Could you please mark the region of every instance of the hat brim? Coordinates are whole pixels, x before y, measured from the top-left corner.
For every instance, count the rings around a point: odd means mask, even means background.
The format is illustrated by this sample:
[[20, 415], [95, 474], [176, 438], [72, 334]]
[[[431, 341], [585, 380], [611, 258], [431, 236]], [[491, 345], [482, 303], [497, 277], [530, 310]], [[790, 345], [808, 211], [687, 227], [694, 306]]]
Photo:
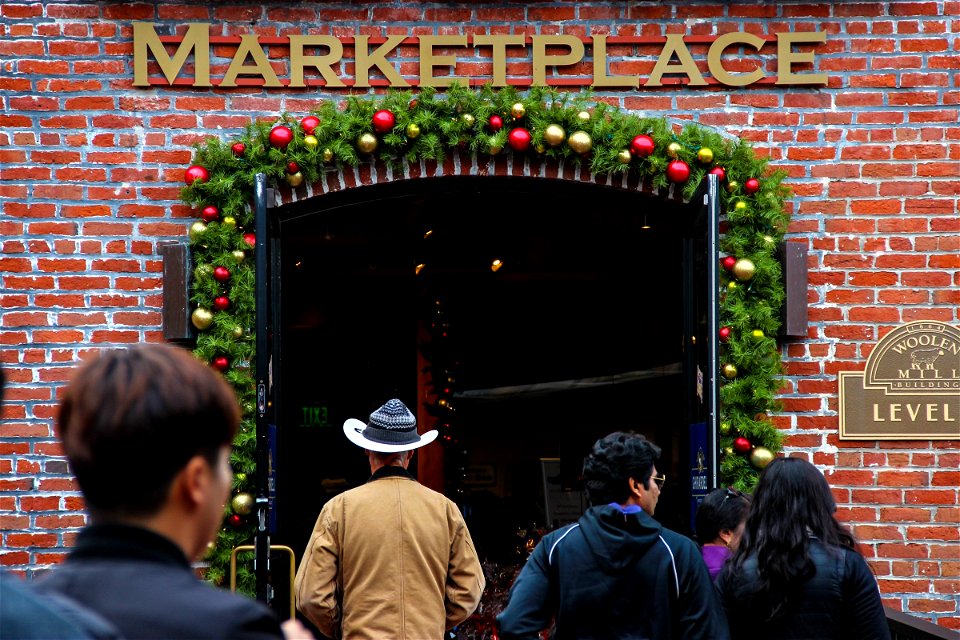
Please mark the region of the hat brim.
[[366, 422], [351, 418], [345, 421], [343, 428], [345, 436], [354, 444], [365, 449], [382, 453], [393, 453], [417, 449], [434, 441], [438, 435], [438, 430], [432, 430], [419, 435], [419, 441], [401, 444], [388, 444], [372, 441], [363, 436], [363, 432], [366, 428]]

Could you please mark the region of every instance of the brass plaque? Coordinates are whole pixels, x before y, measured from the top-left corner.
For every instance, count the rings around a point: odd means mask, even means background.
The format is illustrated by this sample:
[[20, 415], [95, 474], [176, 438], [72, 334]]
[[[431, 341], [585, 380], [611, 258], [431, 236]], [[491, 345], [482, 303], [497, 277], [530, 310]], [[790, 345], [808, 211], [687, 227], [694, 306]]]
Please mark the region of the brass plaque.
[[864, 372], [839, 371], [839, 437], [843, 440], [947, 440], [960, 439], [960, 329], [937, 321], [917, 321], [898, 327], [882, 338], [868, 358]]

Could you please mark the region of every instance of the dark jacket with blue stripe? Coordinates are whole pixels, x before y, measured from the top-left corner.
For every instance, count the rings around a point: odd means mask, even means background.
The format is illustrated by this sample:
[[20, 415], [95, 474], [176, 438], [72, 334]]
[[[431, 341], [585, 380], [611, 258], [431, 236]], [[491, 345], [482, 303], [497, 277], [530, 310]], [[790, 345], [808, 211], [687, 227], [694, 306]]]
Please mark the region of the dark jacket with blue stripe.
[[502, 639], [534, 638], [555, 621], [551, 638], [665, 640], [674, 638], [721, 640], [730, 638], [725, 616], [698, 548], [690, 539], [664, 528], [646, 513], [624, 513], [614, 506], [591, 507], [577, 523], [550, 533], [541, 540], [513, 585], [507, 607], [497, 618]]

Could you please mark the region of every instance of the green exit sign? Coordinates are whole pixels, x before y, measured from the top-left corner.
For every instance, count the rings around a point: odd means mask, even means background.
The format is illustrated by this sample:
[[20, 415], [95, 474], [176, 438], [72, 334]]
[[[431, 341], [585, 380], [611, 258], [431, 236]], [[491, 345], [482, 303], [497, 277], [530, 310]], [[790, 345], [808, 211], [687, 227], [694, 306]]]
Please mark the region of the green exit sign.
[[304, 427], [326, 427], [330, 426], [328, 415], [328, 408], [325, 406], [301, 406], [302, 413], [301, 422], [299, 426]]

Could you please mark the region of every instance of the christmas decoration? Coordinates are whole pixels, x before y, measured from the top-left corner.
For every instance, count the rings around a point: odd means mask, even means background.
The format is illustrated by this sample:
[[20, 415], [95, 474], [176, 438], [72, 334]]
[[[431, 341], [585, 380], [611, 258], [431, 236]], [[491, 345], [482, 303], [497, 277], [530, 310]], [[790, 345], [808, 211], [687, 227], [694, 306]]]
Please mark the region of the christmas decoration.
[[508, 145], [515, 151], [520, 152], [524, 152], [528, 150], [530, 146], [532, 138], [531, 134], [525, 128], [518, 128], [511, 130], [508, 136]]
[[209, 172], [205, 167], [197, 165], [192, 165], [185, 170], [185, 183], [188, 185], [192, 185], [193, 183], [198, 181], [205, 184], [209, 179]]
[[211, 364], [216, 371], [225, 372], [229, 367], [229, 359], [225, 356], [220, 355], [213, 358]]
[[235, 229], [237, 225], [236, 220], [233, 216], [224, 216], [220, 224], [225, 228], [230, 230]]
[[322, 151], [322, 158], [323, 162], [328, 163], [332, 161], [334, 157], [334, 154], [332, 150], [327, 148]]
[[739, 182], [731, 180], [727, 182], [727, 191], [730, 193], [735, 193], [739, 188]]
[[720, 341], [724, 343], [728, 341], [731, 333], [730, 327], [724, 326], [719, 329], [719, 337]]
[[230, 299], [226, 296], [216, 296], [213, 301], [213, 306], [216, 311], [223, 311], [227, 310], [230, 306]]
[[765, 335], [763, 331], [759, 329], [755, 329], [751, 331], [751, 338], [755, 341], [759, 342], [765, 338]]
[[512, 117], [516, 119], [520, 119], [524, 117], [526, 113], [526, 109], [523, 103], [517, 102], [512, 105], [510, 111]]
[[587, 111], [579, 111], [576, 118], [582, 122], [589, 122], [591, 118], [591, 114]]
[[635, 155], [639, 157], [648, 157], [654, 152], [655, 144], [653, 138], [645, 134], [634, 136], [630, 144], [630, 151]]
[[396, 119], [393, 113], [390, 110], [382, 109], [375, 112], [372, 117], [371, 123], [373, 128], [377, 133], [384, 134], [390, 132], [395, 125]]
[[252, 512], [254, 505], [254, 500], [250, 493], [242, 492], [234, 496], [231, 501], [231, 508], [236, 514], [243, 515], [248, 515]]
[[746, 194], [752, 195], [756, 193], [760, 190], [760, 181], [755, 178], [749, 178], [744, 184], [744, 190]]
[[670, 142], [667, 147], [667, 155], [671, 158], [678, 159], [679, 154], [682, 149], [682, 147], [679, 143], [675, 142]]
[[235, 250], [231, 252], [232, 256], [237, 263], [243, 262], [245, 260], [246, 254], [243, 250]]
[[198, 307], [191, 315], [191, 322], [196, 328], [202, 331], [210, 327], [213, 322], [213, 314], [208, 310], [202, 307]]
[[462, 121], [469, 127], [473, 127], [475, 123], [475, 118], [471, 113], [466, 113], [461, 116]]
[[488, 148], [488, 153], [493, 156], [497, 155], [502, 151], [502, 147], [497, 145], [493, 145]]
[[740, 212], [744, 211], [747, 207], [746, 203], [742, 201], [737, 201], [739, 202], [736, 202], [734, 207], [736, 211]]
[[736, 438], [733, 442], [733, 447], [735, 451], [741, 454], [750, 451], [751, 447], [751, 443], [746, 437], [741, 436]]
[[246, 148], [245, 144], [241, 142], [237, 142], [232, 145], [231, 148], [233, 155], [237, 157], [243, 157], [245, 152]]
[[670, 162], [667, 166], [667, 176], [670, 181], [676, 183], [682, 183], [687, 181], [691, 173], [689, 165], [682, 160], [677, 159]]
[[629, 149], [624, 149], [619, 151], [617, 157], [618, 162], [622, 164], [629, 164], [632, 159], [632, 155]]
[[719, 431], [722, 436], [727, 436], [731, 434], [732, 428], [729, 422], [722, 422], [719, 426]]
[[378, 141], [376, 137], [369, 133], [363, 133], [357, 140], [357, 146], [360, 151], [364, 153], [373, 153], [376, 149], [378, 145]]
[[555, 147], [563, 143], [566, 137], [566, 133], [562, 126], [552, 124], [547, 126], [546, 130], [544, 132], [544, 141], [550, 146]]
[[749, 281], [754, 277], [756, 270], [754, 263], [750, 259], [742, 258], [737, 260], [733, 268], [733, 273], [736, 278], [741, 281]]
[[216, 266], [213, 271], [213, 276], [215, 280], [222, 283], [226, 282], [230, 279], [231, 275], [230, 271], [226, 268], [222, 266]]
[[239, 339], [243, 336], [244, 332], [242, 327], [238, 326], [235, 326], [232, 331], [232, 334], [235, 339]]
[[728, 255], [721, 259], [721, 263], [723, 268], [727, 271], [732, 271], [737, 261], [736, 257]]
[[280, 149], [285, 149], [293, 139], [293, 132], [289, 127], [282, 125], [278, 125], [271, 130], [269, 136], [269, 142], [271, 146]]
[[421, 131], [420, 127], [415, 123], [411, 123], [406, 126], [405, 132], [408, 138], [412, 139], [416, 139], [420, 135]]
[[292, 187], [297, 187], [301, 185], [304, 181], [304, 177], [302, 173], [298, 171], [298, 172], [291, 174], [286, 175], [286, 182]]
[[718, 166], [712, 168], [709, 173], [718, 177], [718, 181], [722, 183], [726, 178], [726, 172], [724, 168]]
[[728, 363], [722, 367], [722, 373], [725, 378], [730, 379], [736, 378], [738, 374], [738, 370], [736, 366]]
[[700, 163], [705, 164], [709, 164], [713, 161], [714, 155], [712, 150], [708, 147], [701, 147], [697, 153], [697, 158]]
[[724, 455], [728, 457], [728, 458], [734, 455], [735, 453], [733, 448], [728, 446], [729, 447], [724, 447], [722, 450]]
[[591, 136], [587, 133], [585, 131], [579, 130], [570, 135], [567, 141], [567, 143], [574, 152], [581, 154], [586, 154], [591, 150], [593, 143]]
[[203, 233], [207, 231], [207, 226], [204, 222], [197, 221], [192, 224], [189, 230], [189, 236], [192, 241], [196, 241]]
[[243, 525], [243, 519], [240, 515], [236, 514], [231, 514], [228, 518], [229, 524], [233, 527], [239, 527]]
[[774, 459], [775, 455], [767, 448], [758, 446], [754, 448], [750, 454], [750, 463], [758, 469], [763, 469]]
[[311, 135], [305, 135], [303, 139], [303, 143], [306, 148], [310, 150], [317, 148], [319, 141], [315, 136]]
[[291, 161], [286, 165], [286, 171], [288, 174], [292, 174], [296, 173], [300, 171], [300, 166], [297, 162]]
[[489, 117], [488, 122], [488, 127], [491, 132], [495, 133], [501, 130], [503, 125], [503, 121], [502, 117], [496, 114], [494, 114]]
[[256, 242], [255, 233], [245, 233], [242, 237], [243, 242], [250, 247], [255, 247]]
[[314, 134], [315, 129], [319, 126], [321, 122], [319, 118], [313, 115], [308, 115], [301, 119], [301, 127], [304, 133], [311, 136]]
[[727, 285], [728, 290], [733, 290], [737, 289], [739, 285], [736, 281], [729, 281]]
[[201, 217], [204, 222], [208, 223], [213, 222], [219, 219], [219, 211], [216, 206], [209, 205], [211, 206], [204, 207], [201, 213]]

